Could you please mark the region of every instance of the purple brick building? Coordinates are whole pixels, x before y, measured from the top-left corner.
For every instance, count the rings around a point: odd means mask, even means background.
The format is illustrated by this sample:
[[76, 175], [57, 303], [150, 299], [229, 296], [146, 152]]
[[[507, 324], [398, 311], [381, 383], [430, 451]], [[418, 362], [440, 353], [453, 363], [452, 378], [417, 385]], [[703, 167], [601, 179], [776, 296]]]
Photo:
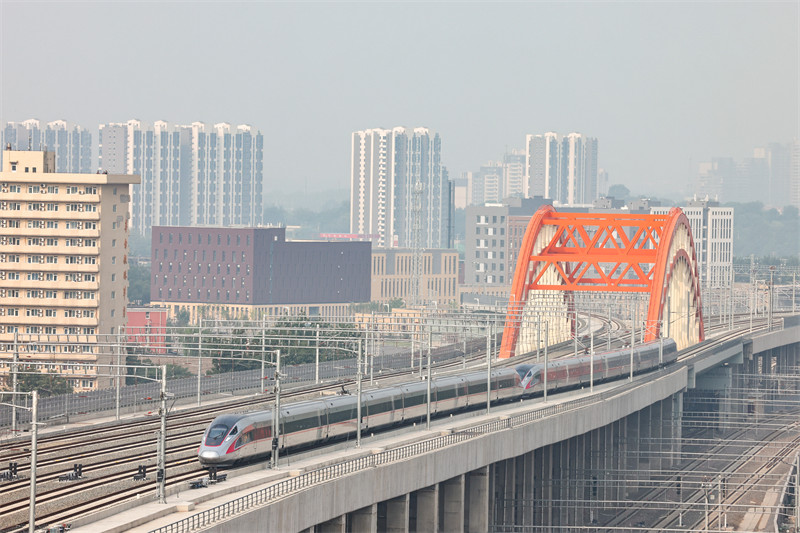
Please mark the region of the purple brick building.
[[349, 304], [370, 301], [370, 277], [371, 243], [365, 242], [285, 241], [285, 228], [238, 228], [153, 226], [152, 231], [151, 256], [151, 302], [169, 307], [171, 316], [181, 309], [188, 310], [193, 322], [198, 316], [238, 318], [256, 318], [264, 314], [268, 316], [304, 312], [310, 315], [335, 316], [343, 314]]

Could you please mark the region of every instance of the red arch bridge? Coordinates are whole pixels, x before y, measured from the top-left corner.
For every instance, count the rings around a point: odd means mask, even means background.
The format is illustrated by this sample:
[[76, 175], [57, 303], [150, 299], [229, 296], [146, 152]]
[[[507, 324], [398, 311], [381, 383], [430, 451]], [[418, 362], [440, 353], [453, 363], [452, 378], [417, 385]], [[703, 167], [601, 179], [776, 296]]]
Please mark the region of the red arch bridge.
[[649, 295], [645, 318], [645, 340], [653, 340], [663, 335], [673, 338], [681, 349], [703, 340], [704, 333], [697, 259], [689, 221], [680, 209], [674, 208], [667, 215], [557, 212], [551, 205], [540, 207], [531, 219], [526, 230], [517, 260], [508, 307], [500, 357], [507, 358], [531, 350], [534, 342], [533, 330], [538, 330], [534, 318], [540, 320], [544, 311], [551, 343], [566, 340], [576, 328], [573, 311], [575, 292], [644, 293]]

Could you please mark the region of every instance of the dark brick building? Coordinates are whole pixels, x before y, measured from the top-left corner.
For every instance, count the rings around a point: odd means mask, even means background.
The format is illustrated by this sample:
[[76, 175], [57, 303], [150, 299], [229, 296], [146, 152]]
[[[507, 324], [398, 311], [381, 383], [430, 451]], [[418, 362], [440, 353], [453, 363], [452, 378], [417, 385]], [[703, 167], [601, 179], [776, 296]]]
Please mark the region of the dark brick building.
[[312, 315], [339, 315], [351, 303], [369, 302], [370, 298], [370, 277], [371, 243], [365, 242], [285, 241], [285, 228], [238, 228], [153, 226], [152, 231], [151, 258], [151, 302], [169, 307], [171, 316], [185, 308], [194, 320], [198, 316], [241, 318], [302, 312]]

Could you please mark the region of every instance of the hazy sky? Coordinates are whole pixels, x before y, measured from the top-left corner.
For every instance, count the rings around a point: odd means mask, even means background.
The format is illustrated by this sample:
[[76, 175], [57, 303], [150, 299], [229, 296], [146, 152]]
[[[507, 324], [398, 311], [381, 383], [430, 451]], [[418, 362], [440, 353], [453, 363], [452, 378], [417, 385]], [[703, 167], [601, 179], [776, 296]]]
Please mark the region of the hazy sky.
[[754, 146], [798, 137], [799, 45], [800, 11], [798, 1], [674, 3], [632, 2], [427, 3], [117, 2], [19, 2], [0, 0], [0, 121], [65, 119], [96, 130], [97, 124], [138, 118], [144, 121], [249, 123], [264, 133], [267, 189], [349, 188], [350, 133], [355, 130], [375, 127], [428, 126], [443, 135], [443, 159], [453, 177], [500, 157], [506, 148], [523, 148], [525, 133], [578, 131], [599, 138], [599, 165], [609, 171], [611, 183], [624, 183], [634, 192], [679, 195], [699, 162], [717, 156], [747, 157]]

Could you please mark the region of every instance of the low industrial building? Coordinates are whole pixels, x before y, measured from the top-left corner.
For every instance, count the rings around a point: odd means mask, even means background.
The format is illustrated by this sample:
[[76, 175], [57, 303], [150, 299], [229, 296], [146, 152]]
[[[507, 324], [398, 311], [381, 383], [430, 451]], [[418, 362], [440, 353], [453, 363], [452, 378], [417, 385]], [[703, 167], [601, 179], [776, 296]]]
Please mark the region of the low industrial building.
[[202, 318], [220, 319], [259, 320], [288, 315], [318, 316], [329, 319], [346, 316], [352, 305], [370, 301], [370, 264], [371, 242], [286, 241], [284, 227], [253, 227], [243, 228], [155, 226], [152, 231], [151, 256], [151, 304], [167, 307], [170, 319], [181, 318], [195, 324]]

